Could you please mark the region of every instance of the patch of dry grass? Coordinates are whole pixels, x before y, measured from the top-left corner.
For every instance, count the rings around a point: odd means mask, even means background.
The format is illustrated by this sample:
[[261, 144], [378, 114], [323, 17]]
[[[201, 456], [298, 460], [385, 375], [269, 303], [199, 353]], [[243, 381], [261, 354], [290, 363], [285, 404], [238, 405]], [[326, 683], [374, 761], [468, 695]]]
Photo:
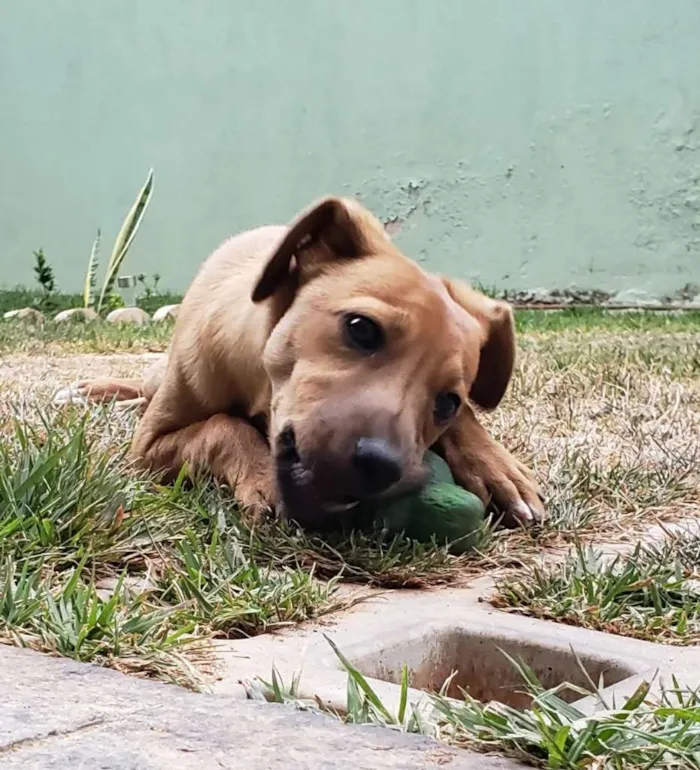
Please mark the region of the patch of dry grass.
[[[436, 585], [492, 569], [515, 568], [513, 582], [530, 570], [535, 556], [574, 541], [630, 541], [651, 524], [696, 514], [700, 508], [700, 324], [622, 319], [619, 324], [567, 325], [561, 316], [521, 333], [519, 365], [503, 407], [483, 418], [494, 435], [536, 470], [549, 500], [550, 520], [531, 532], [498, 532], [482, 554], [457, 558], [443, 550], [402, 541], [382, 542], [365, 535], [331, 542], [280, 528], [246, 529], [225, 491], [208, 484], [190, 492], [153, 486], [127, 468], [122, 455], [133, 431], [136, 414], [117, 410], [53, 410], [48, 406], [54, 391], [82, 377], [139, 375], [167, 341], [160, 331], [124, 332], [108, 329], [43, 330], [43, 338], [28, 330], [3, 331], [6, 354], [0, 360], [0, 439], [15, 449], [5, 459], [5, 497], [21, 510], [22, 528], [5, 541], [2, 580], [16, 585], [0, 610], [6, 619], [0, 637], [192, 685], [209, 658], [192, 640], [216, 634], [253, 633], [345, 606], [306, 574], [311, 569], [323, 579], [340, 574], [347, 579], [391, 587]], [[61, 435], [67, 440], [83, 424], [92, 464], [76, 459], [44, 470], [51, 495], [38, 474], [34, 491], [24, 488], [15, 460], [25, 452], [18, 443], [18, 426], [32, 432], [35, 452]], [[104, 581], [114, 583], [126, 570], [130, 581], [148, 579], [149, 590], [136, 596], [126, 589], [104, 595]], [[84, 475], [95, 495], [75, 495], [69, 473]], [[563, 587], [545, 584], [540, 599], [546, 604]], [[40, 559], [42, 569], [21, 579], [23, 565]], [[55, 512], [67, 504], [73, 518], [66, 522]], [[124, 498], [138, 514], [122, 519]], [[18, 486], [27, 499], [21, 505], [14, 499]], [[227, 584], [226, 575], [236, 573], [238, 585]], [[116, 508], [104, 495], [123, 501]], [[8, 487], [7, 468], [16, 475]]]
[[[668, 521], [696, 513], [700, 507], [700, 319], [691, 315], [662, 317], [643, 314], [619, 315], [519, 314], [520, 338], [519, 362], [508, 396], [500, 408], [483, 419], [496, 438], [535, 469], [548, 498], [550, 517], [543, 527], [531, 532], [497, 534], [482, 560], [465, 561], [459, 569], [517, 565], [544, 548], [564, 545], [575, 536], [626, 542], [656, 521]], [[13, 350], [32, 350], [36, 353], [16, 352], [0, 359], [0, 386], [7, 397], [0, 402], [0, 423], [19, 407], [25, 419], [37, 419], [36, 404], [47, 403], [55, 390], [82, 376], [133, 376], [144, 370], [153, 357], [152, 353], [115, 353], [138, 337], [143, 348], [164, 349], [168, 337], [153, 329], [127, 333], [124, 340], [113, 327], [95, 329], [87, 337], [78, 329], [45, 331], [42, 352], [38, 353], [36, 331], [13, 331]], [[296, 551], [306, 565], [318, 552], [318, 561], [332, 572], [340, 562], [335, 547], [319, 550], [319, 544], [311, 541], [281, 550], [277, 557], [289, 559]], [[366, 578], [363, 563], [353, 563], [354, 550], [344, 565], [349, 575]], [[76, 347], [113, 351], [104, 355], [75, 354]], [[442, 564], [443, 580], [454, 578], [454, 565]], [[124, 436], [128, 436], [131, 416], [120, 417]]]
[[21, 322], [0, 320], [0, 355], [22, 354], [39, 355], [62, 355], [66, 354], [123, 352], [128, 353], [161, 352], [166, 349], [172, 332], [173, 322], [160, 322], [138, 327], [111, 324], [103, 321], [58, 323], [51, 321], [38, 325], [31, 325]]
[[42, 354], [15, 353], [0, 357], [0, 430], [9, 426], [8, 419], [17, 414], [30, 422], [39, 420], [39, 413], [44, 411], [50, 406], [54, 394], [60, 389], [80, 379], [107, 377], [136, 377], [141, 375], [151, 362], [161, 355], [152, 353], [130, 354], [109, 353], [103, 355], [66, 353], [60, 350]]
[[[531, 334], [522, 338], [520, 362], [506, 404], [485, 419], [494, 435], [535, 468], [548, 497], [550, 518], [537, 536], [537, 545], [555, 545], [569, 538], [572, 533], [602, 536], [607, 540], [624, 540], [656, 521], [667, 521], [697, 513], [700, 506], [700, 330], [696, 332], [591, 332], [565, 331], [554, 334]], [[524, 547], [531, 537], [521, 537]]]
[[[550, 515], [544, 526], [530, 533], [501, 533], [495, 538], [480, 566], [516, 564], [545, 547], [570, 543], [573, 534], [619, 541], [629, 540], [652, 523], [690, 516], [700, 509], [700, 321], [692, 316], [673, 317], [585, 314], [573, 319], [564, 314], [520, 314], [519, 362], [509, 393], [501, 408], [483, 418], [495, 437], [534, 468], [547, 495]], [[0, 404], [0, 423], [20, 405], [25, 419], [36, 419], [35, 405], [48, 402], [53, 392], [78, 378], [88, 376], [134, 376], [143, 371], [157, 353], [75, 354], [76, 344], [120, 351], [125, 343], [113, 328], [94, 330], [88, 339], [81, 339], [79, 331], [51, 331], [50, 351], [12, 354], [0, 359], [0, 384], [6, 397]], [[146, 348], [164, 349], [167, 337], [154, 345], [152, 330], [139, 332]], [[30, 341], [13, 349], [36, 349], [35, 331], [14, 332]], [[129, 416], [123, 416], [125, 434], [129, 432]], [[134, 332], [127, 332], [127, 342], [133, 342]]]

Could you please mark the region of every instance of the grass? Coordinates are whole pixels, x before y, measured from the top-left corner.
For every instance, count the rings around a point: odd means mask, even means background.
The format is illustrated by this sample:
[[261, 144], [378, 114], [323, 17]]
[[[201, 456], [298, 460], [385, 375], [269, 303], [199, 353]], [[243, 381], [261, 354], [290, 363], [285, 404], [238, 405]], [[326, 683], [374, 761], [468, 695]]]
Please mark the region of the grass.
[[610, 330], [616, 332], [681, 331], [686, 330], [697, 331], [700, 326], [700, 310], [693, 310], [671, 313], [652, 311], [627, 312], [623, 311], [610, 311], [595, 307], [554, 311], [528, 310], [516, 310], [516, 325], [519, 333], [533, 333], [554, 332], [575, 330], [581, 332]]
[[[28, 327], [20, 322], [0, 322], [0, 353], [44, 353], [47, 347], [55, 351], [104, 353], [118, 351], [161, 351], [166, 349], [171, 331], [170, 324], [156, 324], [147, 327], [129, 328], [117, 328], [105, 322], [56, 324], [49, 320], [40, 327]], [[554, 312], [520, 311], [516, 312], [516, 323], [519, 333], [534, 336], [567, 333], [611, 332], [640, 334], [659, 333], [698, 333], [700, 329], [700, 311], [689, 311], [677, 314], [667, 314], [655, 312], [623, 313], [592, 309], [568, 310]], [[37, 293], [24, 290], [0, 291], [0, 315], [6, 310], [31, 305]], [[177, 295], [161, 294], [136, 302], [150, 313], [163, 304], [176, 304], [181, 299]], [[81, 298], [73, 295], [60, 295], [59, 308], [81, 306]], [[696, 372], [699, 365], [697, 352], [693, 359]]]
[[454, 579], [464, 561], [433, 545], [421, 545], [371, 532], [328, 543], [281, 525], [248, 526], [227, 491], [204, 478], [189, 487], [182, 476], [173, 486], [161, 486], [152, 478], [129, 467], [126, 455], [132, 417], [107, 408], [91, 412], [68, 408], [49, 415], [37, 409], [30, 419], [18, 413], [1, 428], [0, 456], [0, 640], [194, 686], [201, 682], [211, 662], [206, 653], [208, 639], [248, 636], [290, 625], [347, 606], [357, 599], [336, 594], [338, 576], [381, 586], [416, 587]]
[[[46, 297], [41, 290], [19, 287], [12, 289], [0, 289], [0, 318], [6, 311], [28, 307], [41, 307], [42, 301], [46, 301]], [[143, 294], [136, 299], [136, 304], [151, 314], [162, 305], [176, 304], [181, 301], [181, 295], [168, 292], [152, 292], [147, 295]], [[50, 308], [45, 309], [48, 315], [55, 314], [63, 310], [83, 306], [83, 294], [56, 292], [49, 295]]]
[[[564, 682], [554, 689], [545, 689], [532, 669], [522, 661], [508, 658], [522, 679], [523, 688], [532, 698], [531, 708], [519, 709], [496, 702], [484, 704], [463, 693], [463, 701], [445, 697], [449, 680], [438, 694], [427, 694], [425, 705], [409, 702], [409, 674], [404, 666], [396, 713], [385, 705], [366, 679], [329, 640], [348, 676], [347, 700], [344, 711], [333, 715], [347, 723], [376, 725], [400, 731], [428, 735], [448, 744], [488, 753], [496, 751], [535, 766], [557, 770], [588, 768], [599, 770], [638, 770], [642, 768], [665, 770], [700, 767], [700, 693], [681, 687], [677, 682], [652, 697], [650, 683], [644, 681], [632, 695], [621, 703], [608, 702], [593, 681], [586, 690]], [[320, 701], [300, 700], [298, 676], [287, 687], [273, 668], [271, 682], [248, 683], [249, 697], [287, 704], [299, 709], [328, 713]], [[559, 694], [564, 689], [577, 691], [581, 697], [592, 696], [597, 705], [593, 712], [583, 711], [562, 699]]]
[[[295, 564], [306, 569], [313, 569], [317, 575], [328, 578], [342, 575], [343, 579], [384, 588], [398, 588], [417, 589], [454, 582], [472, 565], [478, 563], [479, 555], [453, 556], [442, 545], [418, 543], [398, 535], [388, 536], [380, 530], [355, 531], [345, 535], [341, 533], [327, 535], [323, 538], [309, 533], [275, 526], [263, 533], [259, 531], [259, 553], [277, 564]], [[488, 539], [488, 533], [484, 533], [484, 540]]]
[[0, 639], [46, 651], [126, 669], [195, 686], [202, 679], [191, 663], [203, 659], [203, 643], [214, 637], [246, 636], [300, 621], [339, 607], [334, 584], [316, 580], [311, 572], [292, 565], [272, 565], [258, 555], [259, 544], [255, 534], [245, 528], [235, 507], [223, 492], [204, 484], [205, 493], [188, 491], [182, 483], [166, 488], [127, 468], [123, 445], [107, 432], [107, 414], [84, 415], [60, 413], [53, 422], [46, 418], [36, 426], [17, 419], [4, 431], [0, 461]]
[[163, 322], [140, 327], [117, 326], [104, 322], [75, 322], [59, 324], [49, 320], [41, 326], [29, 327], [20, 322], [0, 322], [0, 355], [19, 354], [63, 354], [68, 353], [157, 352], [166, 351], [172, 332], [172, 322]]
[[492, 603], [497, 607], [519, 613], [598, 630], [667, 644], [688, 645], [700, 643], [700, 589], [697, 579], [700, 575], [697, 556], [700, 551], [700, 533], [684, 531], [659, 545], [639, 545], [630, 553], [608, 558], [595, 549], [578, 544], [573, 552], [561, 562], [545, 566], [533, 565], [515, 575], [499, 579]]
[[175, 620], [168, 608], [151, 604], [144, 595], [134, 596], [127, 589], [122, 578], [108, 597], [102, 596], [93, 582], [84, 576], [85, 560], [65, 571], [58, 571], [46, 561], [18, 563], [8, 557], [0, 570], [0, 640], [42, 651], [113, 667], [125, 672], [142, 673], [186, 686], [196, 687], [201, 678], [183, 654], [187, 635], [191, 634], [195, 627]]
[[[595, 536], [604, 527], [607, 538], [624, 540], [656, 520], [671, 520], [688, 514], [700, 506], [700, 377], [700, 314], [612, 313], [593, 309], [547, 313], [526, 310], [517, 314], [520, 336], [520, 359], [510, 391], [502, 407], [483, 418], [494, 436], [535, 469], [547, 494], [550, 516], [545, 526], [521, 535], [499, 534], [489, 547], [485, 564], [505, 564], [529, 559], [544, 547], [571, 543], [575, 536]], [[0, 348], [5, 358], [5, 381], [18, 399], [30, 391], [48, 396], [47, 389], [61, 387], [76, 376], [134, 375], [146, 366], [135, 354], [166, 349], [171, 331], [169, 324], [129, 329], [103, 323], [29, 328], [17, 323], [0, 323]], [[364, 580], [382, 564], [388, 585], [406, 584], [406, 565], [416, 560], [404, 541], [389, 544], [358, 536], [353, 543], [326, 543], [292, 534], [269, 545], [278, 558], [317, 564], [320, 572], [334, 574], [341, 560], [348, 574]], [[451, 562], [431, 550], [433, 568], [447, 579], [455, 572]], [[122, 358], [80, 358], [94, 352], [119, 354]], [[388, 579], [388, 566], [396, 558], [399, 569], [396, 579]], [[49, 362], [54, 362], [53, 383], [46, 380]], [[420, 585], [426, 571], [417, 569], [415, 584]], [[0, 415], [7, 407], [0, 403]]]
[[[450, 582], [492, 567], [520, 567], [528, 576], [541, 549], [597, 539], [627, 541], [656, 521], [671, 521], [696, 511], [700, 502], [700, 314], [612, 313], [593, 311], [519, 312], [520, 358], [509, 394], [501, 408], [483, 418], [494, 436], [535, 469], [547, 494], [550, 517], [544, 525], [528, 532], [497, 532], [478, 555], [460, 559], [433, 545], [427, 546], [369, 531], [325, 540], [283, 527], [247, 528], [226, 490], [209, 483], [163, 487], [130, 468], [123, 453], [133, 430], [133, 416], [112, 410], [47, 412], [43, 407], [54, 390], [79, 376], [132, 376], [145, 368], [142, 352], [166, 350], [172, 328], [168, 324], [129, 329], [103, 323], [31, 326], [0, 321], [0, 544], [0, 577], [6, 596], [26, 598], [3, 609], [0, 638], [127, 669], [195, 686], [207, 672], [206, 642], [214, 636], [250, 635], [312, 617], [340, 606], [334, 582], [338, 578], [385, 587], [418, 587]], [[665, 611], [675, 613], [668, 622], [643, 609], [633, 611], [657, 624], [658, 634], [669, 634], [671, 626], [695, 634], [686, 605], [676, 606], [671, 576], [662, 584]], [[543, 603], [572, 600], [553, 581], [542, 595]], [[615, 619], [622, 632], [634, 633], [633, 621], [624, 613]], [[125, 623], [131, 617], [143, 619], [143, 625]], [[83, 638], [76, 649], [64, 641]]]
[[[482, 704], [467, 697], [459, 706], [443, 698], [435, 698], [437, 737], [455, 745], [483, 751], [499, 751], [535, 766], [558, 770], [593, 767], [597, 770], [639, 770], [643, 769], [670, 770], [700, 767], [700, 693], [678, 687], [662, 690], [657, 698], [648, 698], [649, 684], [644, 682], [632, 696], [618, 706], [603, 702], [594, 714], [586, 714], [558, 697], [559, 688], [545, 690], [533, 675], [523, 666], [524, 687], [533, 698], [533, 708], [520, 710], [498, 703]], [[595, 691], [580, 691], [581, 695], [596, 695]]]
[[550, 519], [534, 545], [560, 545], [574, 534], [594, 534], [604, 526], [608, 539], [624, 538], [658, 520], [668, 520], [692, 514], [700, 503], [700, 326], [683, 329], [649, 329], [632, 332], [624, 328], [600, 330], [594, 333], [573, 329], [522, 334], [520, 362], [506, 404], [486, 419], [492, 433], [535, 468], [548, 495]]

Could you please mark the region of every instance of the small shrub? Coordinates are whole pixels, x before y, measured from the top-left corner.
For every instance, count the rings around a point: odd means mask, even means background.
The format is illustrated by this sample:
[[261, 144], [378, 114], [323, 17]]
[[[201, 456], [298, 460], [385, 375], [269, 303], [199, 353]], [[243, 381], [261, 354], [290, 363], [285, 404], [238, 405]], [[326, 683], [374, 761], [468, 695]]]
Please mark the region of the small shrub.
[[45, 256], [42, 249], [33, 252], [33, 253], [35, 259], [34, 270], [36, 280], [39, 285], [40, 295], [34, 299], [32, 305], [38, 309], [44, 311], [56, 310], [56, 285], [54, 271]]

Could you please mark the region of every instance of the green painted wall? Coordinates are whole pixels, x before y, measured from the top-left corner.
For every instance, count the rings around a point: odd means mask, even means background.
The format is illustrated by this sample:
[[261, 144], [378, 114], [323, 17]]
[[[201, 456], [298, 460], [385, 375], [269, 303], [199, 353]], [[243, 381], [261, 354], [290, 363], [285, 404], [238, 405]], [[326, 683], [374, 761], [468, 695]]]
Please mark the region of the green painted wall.
[[56, 267], [62, 288], [78, 289], [96, 227], [109, 243], [150, 166], [156, 171], [155, 196], [125, 272], [161, 272], [167, 288], [184, 289], [201, 259], [229, 233], [263, 223], [285, 221], [315, 196], [332, 192], [358, 196], [390, 221], [404, 249], [437, 269], [504, 287], [597, 287], [613, 290], [636, 288], [658, 295], [700, 280], [700, 2], [694, 0], [317, 0], [5, 0], [0, 3], [0, 284], [31, 283], [31, 251], [42, 246]]

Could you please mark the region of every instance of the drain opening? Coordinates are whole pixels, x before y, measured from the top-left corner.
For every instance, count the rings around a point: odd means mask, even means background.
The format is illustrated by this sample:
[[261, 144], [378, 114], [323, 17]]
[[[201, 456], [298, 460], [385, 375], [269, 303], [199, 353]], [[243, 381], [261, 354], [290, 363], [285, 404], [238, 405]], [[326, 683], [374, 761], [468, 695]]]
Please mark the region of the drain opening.
[[[526, 641], [507, 639], [453, 629], [445, 632], [433, 633], [419, 639], [404, 640], [382, 648], [380, 653], [351, 657], [351, 661], [364, 676], [396, 684], [400, 683], [402, 666], [405, 662], [409, 667], [411, 688], [437, 693], [452, 673], [456, 671], [446, 695], [460, 699], [462, 689], [481, 702], [496, 701], [521, 709], [530, 705], [532, 698], [525, 692], [522, 677], [503, 653], [526, 664], [534, 671], [545, 689], [553, 688], [564, 682], [590, 690], [590, 684], [582, 669], [582, 665], [592, 681], [608, 687], [638, 673], [627, 664], [613, 658], [606, 658], [583, 651], [541, 646]], [[558, 694], [566, 702], [573, 702], [583, 697], [579, 692], [566, 688]]]

